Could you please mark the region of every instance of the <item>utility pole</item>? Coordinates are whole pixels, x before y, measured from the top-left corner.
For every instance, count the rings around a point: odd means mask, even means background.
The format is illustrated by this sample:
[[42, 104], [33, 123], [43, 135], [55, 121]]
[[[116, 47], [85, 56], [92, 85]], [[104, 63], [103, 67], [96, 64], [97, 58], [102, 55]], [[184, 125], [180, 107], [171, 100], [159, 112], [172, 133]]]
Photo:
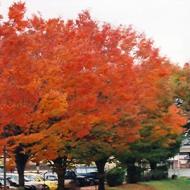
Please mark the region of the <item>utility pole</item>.
[[7, 154], [6, 145], [4, 145], [3, 152], [3, 161], [4, 165], [3, 163], [4, 167], [4, 190], [6, 190], [6, 160]]

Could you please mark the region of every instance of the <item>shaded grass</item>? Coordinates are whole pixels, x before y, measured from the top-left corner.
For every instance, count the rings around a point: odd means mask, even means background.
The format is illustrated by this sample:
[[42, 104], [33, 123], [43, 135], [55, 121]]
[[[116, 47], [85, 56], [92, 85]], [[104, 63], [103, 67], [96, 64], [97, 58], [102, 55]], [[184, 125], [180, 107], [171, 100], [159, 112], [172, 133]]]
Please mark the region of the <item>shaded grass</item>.
[[126, 184], [121, 186], [115, 187], [108, 187], [105, 189], [110, 190], [190, 190], [190, 179], [186, 178], [178, 178], [180, 179], [172, 180], [167, 180], [153, 181], [147, 182], [136, 184]]
[[180, 179], [173, 180], [169, 180], [153, 181], [147, 182], [144, 184], [146, 184], [155, 188], [155, 190], [190, 190], [190, 179], [184, 178], [178, 178]]

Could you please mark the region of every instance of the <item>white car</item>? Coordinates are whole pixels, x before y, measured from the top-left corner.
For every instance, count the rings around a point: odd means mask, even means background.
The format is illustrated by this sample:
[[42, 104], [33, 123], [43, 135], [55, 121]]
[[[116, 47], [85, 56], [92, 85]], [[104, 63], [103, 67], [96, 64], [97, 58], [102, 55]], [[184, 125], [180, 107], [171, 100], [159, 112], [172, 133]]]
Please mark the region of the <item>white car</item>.
[[[48, 186], [46, 185], [44, 185], [43, 181], [39, 182], [31, 180], [31, 179], [26, 176], [24, 176], [25, 184], [26, 189], [35, 190], [49, 190]], [[17, 185], [18, 187], [19, 181], [19, 177], [17, 173], [7, 173], [7, 179], [11, 181], [12, 183]]]

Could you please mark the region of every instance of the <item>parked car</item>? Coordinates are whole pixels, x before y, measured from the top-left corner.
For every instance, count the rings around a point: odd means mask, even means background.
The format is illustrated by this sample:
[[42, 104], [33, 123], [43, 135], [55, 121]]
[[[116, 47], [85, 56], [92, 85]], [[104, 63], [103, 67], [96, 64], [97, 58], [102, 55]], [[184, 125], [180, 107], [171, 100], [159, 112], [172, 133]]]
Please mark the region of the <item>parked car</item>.
[[[6, 179], [6, 189], [9, 189], [12, 190], [10, 189], [15, 190], [17, 189], [17, 187], [12, 185], [9, 181], [10, 180]], [[4, 187], [4, 177], [0, 177], [0, 189], [3, 189]]]
[[45, 183], [43, 179], [39, 174], [33, 173], [26, 173], [25, 176], [26, 179], [24, 180], [26, 181], [27, 178], [27, 184], [30, 184], [35, 186], [37, 190], [48, 190], [50, 189], [48, 185], [46, 184]]
[[80, 167], [76, 168], [76, 175], [78, 176], [82, 176], [86, 178], [86, 181], [88, 181], [88, 185], [97, 185], [99, 183], [99, 179], [97, 169], [96, 167]]
[[89, 180], [84, 176], [78, 175], [74, 172], [76, 171], [70, 170], [68, 170], [67, 172], [66, 170], [65, 179], [71, 179], [75, 181], [76, 186], [82, 187], [85, 186], [89, 185]]
[[25, 173], [25, 177], [31, 181], [31, 183], [36, 184], [34, 185], [38, 186], [37, 189], [39, 189], [38, 187], [42, 187], [41, 188], [46, 190], [48, 189], [51, 190], [55, 190], [57, 187], [57, 181], [55, 180], [56, 181], [51, 180], [51, 181], [46, 179], [45, 181], [43, 175], [44, 174], [31, 173], [27, 173], [29, 172]]
[[[51, 190], [56, 190], [57, 188], [58, 182], [58, 178], [56, 173], [49, 172], [45, 172], [47, 173], [42, 174], [42, 176], [45, 182], [45, 184], [49, 186]], [[77, 185], [76, 182], [75, 177], [71, 174], [67, 174], [66, 172], [65, 179], [65, 188], [70, 189], [75, 189], [73, 188]]]
[[99, 179], [98, 174], [97, 172], [92, 172], [88, 173], [84, 173], [76, 174], [84, 177], [85, 177], [88, 182], [89, 185], [97, 185], [99, 183]]
[[[16, 178], [15, 175], [11, 175], [11, 176], [8, 174], [7, 173], [6, 184], [8, 189], [18, 189], [19, 185], [17, 180], [16, 182]], [[32, 185], [25, 184], [25, 187], [24, 185], [25, 190], [36, 190], [36, 188]], [[3, 186], [4, 182], [4, 177], [2, 176], [0, 176], [0, 185]]]
[[[17, 173], [8, 173], [6, 174], [7, 178], [7, 179], [12, 186], [19, 187], [19, 177]], [[25, 177], [24, 179], [25, 181], [25, 186], [24, 186], [26, 190], [36, 190], [36, 187], [32, 184], [31, 184], [29, 179]]]
[[45, 175], [43, 174], [41, 175], [44, 182], [50, 189], [51, 190], [56, 190], [57, 188], [58, 183], [58, 179], [56, 175], [51, 173], [46, 173]]

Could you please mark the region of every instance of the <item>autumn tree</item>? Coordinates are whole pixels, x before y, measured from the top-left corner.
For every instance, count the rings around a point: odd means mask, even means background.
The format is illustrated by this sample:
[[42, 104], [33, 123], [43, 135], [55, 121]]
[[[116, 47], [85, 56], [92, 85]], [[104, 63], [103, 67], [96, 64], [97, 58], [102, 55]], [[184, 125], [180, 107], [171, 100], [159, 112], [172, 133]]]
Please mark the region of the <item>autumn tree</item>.
[[[24, 168], [29, 156], [25, 149], [26, 145], [22, 143], [22, 138], [28, 134], [32, 133], [31, 122], [35, 119], [36, 123], [39, 119], [46, 120], [53, 115], [59, 116], [56, 109], [62, 108], [58, 110], [63, 112], [66, 108], [66, 96], [61, 87], [60, 78], [63, 79], [57, 64], [53, 64], [48, 58], [50, 54], [47, 50], [51, 46], [47, 43], [43, 45], [43, 34], [38, 32], [37, 33], [35, 18], [34, 16], [31, 20], [27, 20], [24, 18], [25, 8], [24, 3], [14, 3], [9, 9], [9, 21], [1, 21], [0, 30], [0, 34], [1, 38], [0, 43], [1, 48], [0, 53], [0, 68], [1, 74], [0, 95], [1, 99], [0, 103], [1, 107], [0, 113], [1, 111], [0, 121], [2, 137], [2, 145], [7, 142], [12, 148], [9, 153], [15, 155], [15, 159], [17, 166], [19, 177], [19, 185], [23, 187], [24, 185]], [[19, 133], [14, 133], [17, 129], [13, 126], [18, 126], [20, 131]], [[5, 130], [8, 130], [8, 135], [5, 135]], [[18, 134], [17, 138], [13, 137]], [[45, 105], [47, 101], [49, 105]], [[36, 110], [38, 110], [38, 114], [36, 114]], [[6, 138], [12, 136], [12, 138]]]
[[190, 89], [190, 67], [189, 63], [185, 63], [183, 67], [178, 67], [172, 76], [171, 85], [174, 91], [175, 97], [175, 101], [176, 105], [182, 109], [184, 114], [187, 118], [187, 123], [184, 127], [184, 133], [183, 140], [189, 143], [189, 128], [190, 130], [189, 124], [189, 120], [190, 116], [189, 112], [190, 108], [190, 101], [189, 97]]
[[[69, 121], [75, 121], [69, 126], [82, 126], [77, 132], [80, 132], [78, 137], [73, 144], [73, 148], [78, 147], [79, 153], [86, 156], [87, 160], [95, 161], [101, 177], [104, 173], [104, 167], [107, 160], [113, 153], [113, 150], [127, 148], [131, 142], [135, 141], [139, 136], [138, 132], [142, 125], [142, 120], [145, 121], [152, 117], [156, 117], [156, 112], [160, 114], [155, 120], [159, 120], [157, 139], [161, 136], [163, 127], [166, 132], [168, 129], [175, 130], [176, 134], [181, 133], [181, 125], [185, 120], [181, 117], [180, 112], [173, 106], [171, 93], [168, 94], [169, 99], [165, 99], [164, 94], [169, 86], [164, 84], [171, 72], [170, 64], [167, 59], [159, 55], [159, 50], [155, 48], [150, 40], [146, 39], [144, 35], [140, 35], [130, 28], [126, 29], [120, 28], [115, 29], [106, 24], [100, 28], [91, 20], [88, 13], [80, 16], [77, 22], [77, 33], [80, 32], [80, 40], [83, 39], [83, 34], [86, 34], [84, 38], [80, 44], [80, 54], [77, 54], [77, 45], [74, 45], [75, 55], [69, 64], [69, 70], [67, 74], [65, 72], [65, 81], [69, 75], [69, 81], [65, 84], [70, 84], [70, 79], [72, 82], [72, 86], [66, 86], [71, 91], [68, 91], [68, 109], [72, 115], [69, 115]], [[104, 189], [103, 177], [98, 189]], [[94, 123], [86, 123], [93, 115]], [[165, 100], [169, 101], [165, 106], [162, 104]], [[63, 120], [63, 126], [68, 120]], [[98, 29], [98, 38], [95, 35]], [[75, 139], [76, 135], [75, 133], [72, 138]], [[70, 47], [70, 53], [72, 52], [72, 47]], [[76, 40], [74, 35], [72, 40]], [[159, 90], [162, 85], [163, 89]], [[70, 41], [71, 46], [73, 41]], [[101, 134], [96, 132], [101, 131]], [[92, 157], [89, 156], [92, 152]], [[100, 44], [98, 40], [101, 39]], [[95, 58], [92, 56], [95, 54]]]
[[[136, 39], [135, 33], [131, 28], [125, 29], [119, 28], [114, 30], [107, 24], [100, 28], [96, 22], [92, 20], [87, 12], [79, 15], [79, 19], [74, 22], [69, 21], [65, 24], [59, 20], [52, 20], [46, 24], [48, 29], [45, 33], [49, 39], [54, 38], [54, 56], [48, 59], [53, 59], [57, 58], [62, 67], [61, 69], [64, 77], [62, 83], [67, 96], [68, 107], [63, 117], [51, 123], [48, 121], [41, 125], [39, 134], [32, 134], [33, 138], [36, 135], [44, 135], [45, 139], [43, 138], [39, 145], [35, 148], [46, 155], [51, 152], [51, 150], [55, 150], [53, 156], [57, 156], [54, 160], [61, 159], [67, 160], [64, 158], [72, 157], [72, 150], [77, 144], [88, 136], [93, 136], [93, 132], [95, 128], [100, 132], [111, 130], [114, 125], [122, 125], [117, 123], [124, 114], [131, 115], [139, 119], [133, 120], [133, 126], [130, 127], [131, 131], [125, 129], [126, 143], [137, 138], [138, 124], [140, 117], [136, 117], [138, 110], [134, 108], [137, 100], [133, 95], [136, 89], [135, 84], [136, 80], [132, 62], [128, 54], [128, 48], [132, 49]], [[54, 149], [49, 150], [49, 147], [45, 146], [51, 138], [49, 138], [50, 130], [54, 141]], [[104, 173], [104, 166], [110, 153], [104, 159], [104, 163], [99, 170]], [[103, 138], [110, 147], [110, 141], [113, 141], [111, 134], [109, 138]], [[93, 160], [98, 164], [102, 161], [102, 157], [98, 157], [98, 160]], [[117, 47], [117, 44], [123, 46], [123, 54], [121, 47]], [[48, 129], [43, 130], [43, 126], [49, 126]], [[64, 174], [58, 173], [62, 180]], [[121, 135], [124, 130], [117, 133]], [[97, 138], [96, 134], [92, 139], [93, 143], [93, 138]], [[99, 139], [99, 143], [104, 142]], [[66, 151], [69, 147], [70, 152]], [[125, 75], [127, 71], [129, 74]], [[130, 105], [135, 105], [130, 107]], [[58, 183], [62, 184], [63, 182]]]
[[171, 78], [172, 79], [170, 83], [171, 83], [171, 87], [172, 87], [175, 94], [176, 102], [176, 104], [184, 110], [185, 114], [189, 115], [188, 114], [190, 102], [189, 96], [190, 88], [189, 86], [190, 80], [189, 76], [190, 72], [190, 67], [189, 63], [187, 63], [182, 67], [177, 67]]
[[[150, 116], [162, 107], [158, 100], [165, 95], [159, 89], [163, 77], [169, 72], [166, 66], [167, 61], [159, 55], [159, 51], [153, 47], [152, 42], [143, 35], [138, 33], [132, 28], [119, 27], [115, 28], [107, 24], [101, 24], [91, 19], [89, 12], [84, 12], [75, 20], [64, 21], [60, 18], [45, 20], [38, 15], [28, 19], [24, 18], [25, 8], [23, 3], [15, 3], [9, 9], [9, 20], [1, 23], [0, 32], [1, 37], [0, 42], [0, 70], [1, 74], [0, 93], [0, 110], [1, 132], [5, 126], [12, 124], [21, 127], [22, 132], [14, 142], [30, 146], [28, 150], [31, 154], [33, 160], [50, 159], [54, 161], [58, 178], [58, 190], [64, 189], [64, 177], [68, 161], [78, 155], [75, 151], [79, 146], [83, 155], [90, 155], [87, 159], [96, 163], [100, 176], [99, 190], [104, 190], [104, 167], [107, 160], [116, 150], [121, 151], [128, 148], [129, 144], [139, 139], [139, 130], [142, 126], [142, 120], [146, 121]], [[166, 113], [161, 116], [162, 120], [173, 126], [173, 119], [181, 117], [174, 107], [167, 106]], [[162, 125], [158, 125], [157, 131], [162, 132]], [[172, 119], [166, 115], [170, 112]], [[176, 129], [180, 129], [177, 124]]]
[[[176, 95], [171, 83], [173, 80], [173, 75], [176, 71], [177, 67], [173, 65], [165, 58], [158, 56], [158, 52], [155, 48], [151, 57], [141, 65], [138, 66], [138, 70], [140, 78], [142, 79], [144, 88], [147, 87], [148, 83], [151, 84], [149, 93], [156, 93], [155, 99], [150, 98], [148, 94], [144, 96], [148, 97], [147, 102], [147, 107], [142, 106], [145, 116], [141, 122], [141, 128], [139, 132], [140, 138], [136, 141], [130, 144], [127, 150], [121, 153], [119, 157], [122, 163], [126, 165], [128, 169], [128, 182], [132, 183], [137, 182], [140, 178], [140, 172], [139, 168], [134, 164], [141, 163], [142, 160], [149, 162], [150, 166], [152, 170], [156, 169], [157, 163], [164, 162], [170, 157], [176, 154], [179, 149], [181, 137], [184, 131], [183, 127], [187, 121], [181, 109], [178, 108], [175, 103]], [[147, 45], [146, 48], [150, 48]]]

